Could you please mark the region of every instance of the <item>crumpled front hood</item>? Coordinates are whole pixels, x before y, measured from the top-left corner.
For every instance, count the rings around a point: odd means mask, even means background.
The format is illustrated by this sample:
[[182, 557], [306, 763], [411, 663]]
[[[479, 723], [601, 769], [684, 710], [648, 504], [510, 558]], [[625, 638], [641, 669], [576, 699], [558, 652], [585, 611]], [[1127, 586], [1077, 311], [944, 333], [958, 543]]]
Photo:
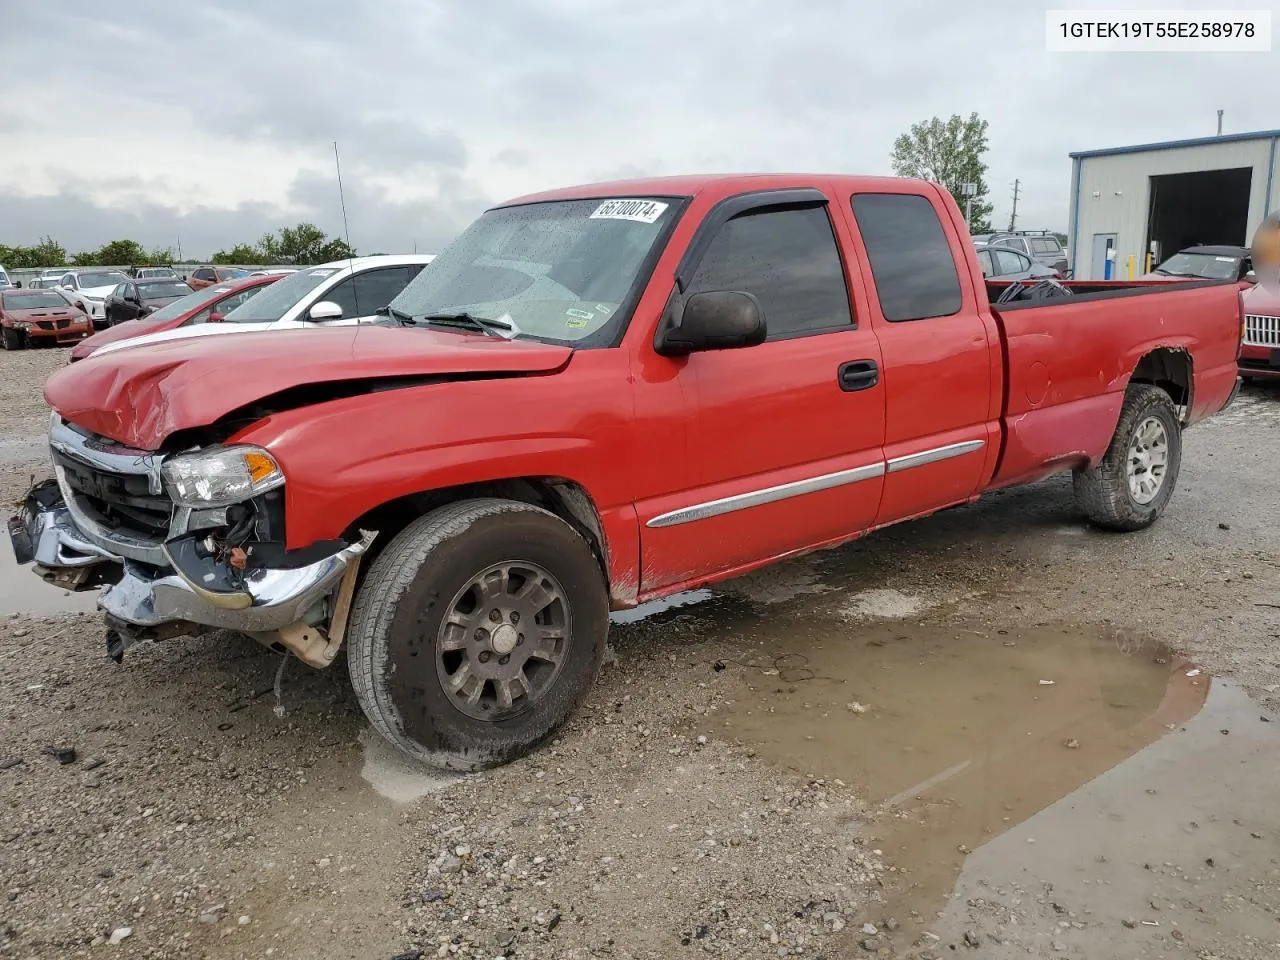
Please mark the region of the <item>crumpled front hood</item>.
[[95, 355], [57, 371], [45, 384], [45, 399], [65, 420], [137, 449], [156, 450], [176, 431], [209, 425], [221, 417], [251, 403], [293, 387], [367, 379], [444, 375], [548, 373], [562, 368], [573, 354], [571, 347], [431, 330], [367, 326], [250, 333], [221, 337], [195, 337]]

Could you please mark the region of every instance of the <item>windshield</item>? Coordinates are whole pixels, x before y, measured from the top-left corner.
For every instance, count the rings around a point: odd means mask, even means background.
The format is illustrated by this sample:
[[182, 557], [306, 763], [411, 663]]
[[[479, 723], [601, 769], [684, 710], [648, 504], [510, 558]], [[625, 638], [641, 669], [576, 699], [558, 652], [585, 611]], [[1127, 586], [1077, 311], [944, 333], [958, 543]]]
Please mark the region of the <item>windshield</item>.
[[1237, 257], [1181, 252], [1168, 259], [1156, 268], [1156, 272], [1177, 276], [1188, 276], [1209, 279], [1238, 279], [1241, 260]]
[[317, 267], [298, 271], [273, 284], [241, 306], [226, 315], [225, 322], [275, 322], [340, 269], [336, 267]]
[[65, 309], [67, 305], [66, 301], [56, 294], [39, 292], [40, 293], [6, 293], [1, 297], [5, 308], [15, 310], [40, 309]]
[[139, 278], [161, 278], [176, 277], [176, 272], [169, 268], [148, 268], [141, 270], [138, 274]]
[[145, 317], [139, 319], [143, 322], [158, 322], [175, 319], [208, 303], [221, 298], [229, 292], [230, 288], [224, 285], [218, 286], [214, 285], [204, 288], [163, 306]]
[[140, 298], [148, 300], [181, 297], [192, 292], [190, 287], [185, 283], [180, 281], [169, 281], [165, 282], [139, 282], [138, 287]]
[[80, 287], [87, 288], [104, 287], [129, 282], [129, 278], [116, 270], [107, 272], [83, 273], [78, 276]]
[[464, 314], [508, 324], [519, 334], [563, 342], [579, 341], [601, 329], [627, 299], [646, 258], [677, 209], [672, 202], [651, 198], [596, 199], [531, 204], [492, 210], [480, 217], [394, 299], [389, 309], [417, 320], [431, 316]]

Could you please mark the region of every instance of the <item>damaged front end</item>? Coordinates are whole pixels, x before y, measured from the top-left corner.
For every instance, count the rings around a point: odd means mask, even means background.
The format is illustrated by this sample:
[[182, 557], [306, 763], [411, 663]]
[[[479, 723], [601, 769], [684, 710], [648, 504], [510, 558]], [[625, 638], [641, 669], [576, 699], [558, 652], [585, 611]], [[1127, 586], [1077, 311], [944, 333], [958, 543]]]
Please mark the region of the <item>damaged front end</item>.
[[340, 649], [361, 559], [376, 534], [363, 531], [359, 541], [325, 541], [300, 550], [285, 549], [283, 474], [269, 452], [253, 447], [226, 446], [166, 455], [130, 449], [84, 431], [55, 415], [51, 418], [50, 445], [55, 477], [33, 486], [8, 526], [17, 562], [32, 563], [40, 578], [70, 591], [104, 587], [98, 605], [106, 615], [109, 653], [118, 660], [130, 642], [227, 629], [243, 632], [270, 646], [289, 650], [314, 667], [328, 666]]

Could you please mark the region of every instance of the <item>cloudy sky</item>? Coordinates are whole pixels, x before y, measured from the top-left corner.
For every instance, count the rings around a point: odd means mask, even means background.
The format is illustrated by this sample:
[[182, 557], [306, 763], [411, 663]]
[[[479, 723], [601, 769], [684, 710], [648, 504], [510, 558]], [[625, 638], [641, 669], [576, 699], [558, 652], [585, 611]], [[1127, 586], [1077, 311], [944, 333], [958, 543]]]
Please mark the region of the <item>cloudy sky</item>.
[[[1046, 54], [1044, 11], [1107, 5], [1035, 0], [491, 0], [188, 0], [7, 0], [0, 30], [0, 244], [24, 244], [50, 233], [74, 251], [126, 236], [198, 257], [305, 218], [336, 234], [342, 229], [331, 142], [339, 140], [352, 244], [364, 252], [435, 251], [490, 202], [553, 185], [647, 174], [747, 170], [888, 173], [892, 140], [918, 119], [975, 111], [990, 122], [989, 178], [997, 223], [1007, 222], [1013, 178], [1021, 178], [1020, 225], [1066, 228], [1071, 150], [1214, 134], [1217, 108], [1226, 109], [1226, 132], [1280, 128], [1274, 81], [1280, 74], [1280, 54]], [[1113, 2], [1109, 6], [1169, 8], [1193, 4]], [[1277, 0], [1255, 0], [1242, 6], [1274, 9]]]

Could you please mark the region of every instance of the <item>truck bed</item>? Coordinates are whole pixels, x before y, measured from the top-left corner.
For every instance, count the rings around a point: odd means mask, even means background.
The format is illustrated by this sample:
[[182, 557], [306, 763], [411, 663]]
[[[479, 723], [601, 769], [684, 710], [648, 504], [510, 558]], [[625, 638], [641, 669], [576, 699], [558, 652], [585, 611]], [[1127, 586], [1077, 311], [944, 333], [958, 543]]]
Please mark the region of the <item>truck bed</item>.
[[[1007, 283], [988, 283], [988, 291], [1005, 346], [1004, 446], [991, 485], [1004, 486], [1034, 480], [1061, 470], [1091, 465], [1106, 453], [1129, 380], [1140, 377], [1155, 382], [1171, 382], [1174, 369], [1191, 365], [1190, 390], [1182, 406], [1185, 426], [1219, 411], [1230, 399], [1237, 375], [1240, 305], [1238, 284], [1229, 281], [1171, 282], [1064, 283], [1071, 296], [996, 304]], [[1133, 373], [1148, 354], [1147, 370]]]

